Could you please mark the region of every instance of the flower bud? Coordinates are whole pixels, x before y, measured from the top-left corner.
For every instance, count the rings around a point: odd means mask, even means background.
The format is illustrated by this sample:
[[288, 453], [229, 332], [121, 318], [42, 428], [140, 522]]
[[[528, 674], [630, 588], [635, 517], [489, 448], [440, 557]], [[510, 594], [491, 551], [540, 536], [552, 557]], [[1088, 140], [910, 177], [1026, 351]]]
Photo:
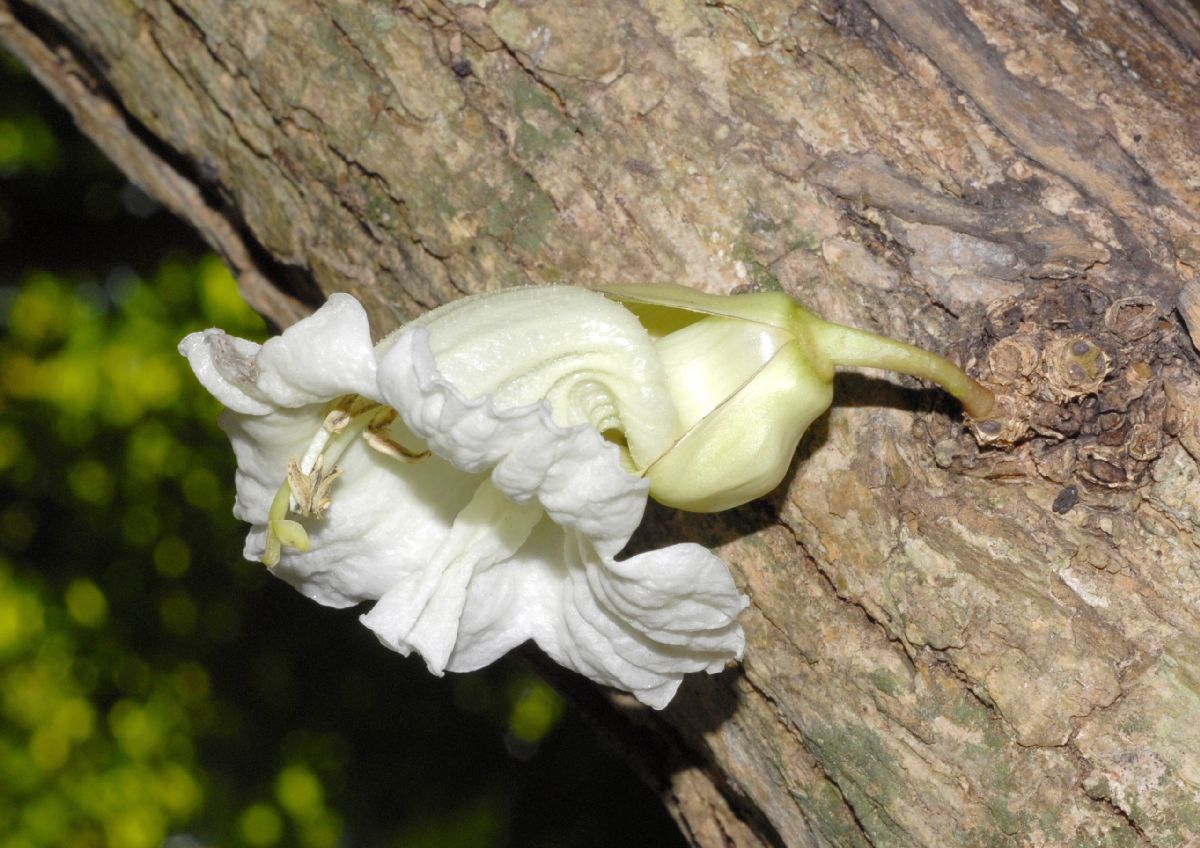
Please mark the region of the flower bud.
[[880, 367], [934, 380], [960, 399], [973, 416], [986, 415], [992, 404], [992, 394], [947, 360], [903, 343], [819, 319], [782, 292], [725, 297], [703, 294], [681, 286], [613, 286], [601, 290], [637, 315], [654, 340], [677, 413], [675, 443], [641, 470], [650, 482], [650, 495], [663, 504], [690, 511], [713, 512], [735, 507], [768, 493], [782, 481], [803, 432], [831, 405], [834, 368], [838, 365]]

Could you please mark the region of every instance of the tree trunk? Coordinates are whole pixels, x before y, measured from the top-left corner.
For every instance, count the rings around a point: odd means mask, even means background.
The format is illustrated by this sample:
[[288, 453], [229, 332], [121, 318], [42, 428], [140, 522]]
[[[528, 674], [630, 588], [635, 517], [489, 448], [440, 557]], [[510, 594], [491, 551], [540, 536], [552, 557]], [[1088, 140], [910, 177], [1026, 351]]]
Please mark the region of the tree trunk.
[[720, 516], [650, 510], [641, 543], [694, 540], [718, 549], [749, 596], [746, 660], [737, 672], [692, 678], [661, 715], [567, 678], [615, 737], [633, 750], [695, 845], [779, 846], [1200, 845], [1200, 332], [1200, 12], [1186, 0], [858, 0], [683, 2], [668, 0], [412, 0], [408, 1], [0, 0], [0, 39], [67, 105], [86, 132], [139, 184], [198, 227], [231, 264], [252, 304], [283, 326], [336, 290], [350, 291], [367, 305], [377, 332], [461, 294], [523, 283], [677, 282], [712, 291], [780, 286], [827, 318], [883, 332], [956, 357], [1000, 390], [1003, 416], [969, 433], [942, 394], [861, 375], [839, 378], [834, 409], [805, 440], [788, 481], [770, 498]]

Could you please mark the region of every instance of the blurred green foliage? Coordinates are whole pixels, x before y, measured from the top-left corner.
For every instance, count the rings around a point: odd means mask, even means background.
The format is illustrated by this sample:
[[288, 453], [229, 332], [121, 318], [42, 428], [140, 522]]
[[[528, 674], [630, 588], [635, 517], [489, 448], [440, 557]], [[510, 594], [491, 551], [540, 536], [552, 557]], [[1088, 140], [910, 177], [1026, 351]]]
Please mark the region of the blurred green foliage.
[[240, 556], [243, 528], [231, 517], [233, 456], [215, 423], [218, 406], [197, 384], [174, 346], [186, 332], [210, 326], [261, 340], [267, 328], [243, 303], [225, 266], [109, 167], [9, 60], [0, 57], [0, 472], [0, 848], [35, 846], [157, 846], [543, 846], [676, 845], [682, 842], [663, 810], [548, 687], [515, 663], [503, 662], [478, 674], [431, 678], [417, 659], [403, 659], [381, 648], [352, 612], [321, 609]]

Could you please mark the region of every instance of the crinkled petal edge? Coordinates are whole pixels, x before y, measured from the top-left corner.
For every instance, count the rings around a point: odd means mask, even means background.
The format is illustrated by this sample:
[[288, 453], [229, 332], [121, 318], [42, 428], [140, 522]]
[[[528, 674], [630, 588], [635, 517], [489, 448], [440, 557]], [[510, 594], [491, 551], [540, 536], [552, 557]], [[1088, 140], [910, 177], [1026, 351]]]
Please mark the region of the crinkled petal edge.
[[397, 410], [411, 431], [427, 441], [430, 450], [466, 472], [490, 473], [497, 488], [517, 503], [536, 497], [556, 524], [575, 529], [591, 540], [603, 557], [614, 557], [625, 545], [643, 517], [649, 482], [627, 473], [621, 465], [619, 449], [586, 424], [565, 429], [554, 422], [546, 402], [498, 410], [490, 395], [468, 400], [439, 371], [429, 345], [427, 329], [418, 327], [401, 332], [379, 364], [379, 385], [384, 401]]

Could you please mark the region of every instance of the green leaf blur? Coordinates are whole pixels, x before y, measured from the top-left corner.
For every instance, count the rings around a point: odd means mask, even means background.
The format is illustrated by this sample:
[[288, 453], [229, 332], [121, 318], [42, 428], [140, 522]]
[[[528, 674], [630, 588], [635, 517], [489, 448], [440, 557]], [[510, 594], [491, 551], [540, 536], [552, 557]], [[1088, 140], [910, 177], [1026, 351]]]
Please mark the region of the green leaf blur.
[[240, 556], [245, 528], [232, 518], [234, 461], [227, 441], [215, 425], [219, 407], [198, 385], [174, 347], [186, 332], [210, 326], [262, 340], [269, 330], [244, 304], [225, 265], [111, 168], [11, 60], [0, 60], [0, 848], [193, 846], [581, 846], [682, 844], [665, 813], [552, 690], [514, 661], [474, 674], [431, 678], [420, 662], [385, 651], [351, 612], [322, 609]]

